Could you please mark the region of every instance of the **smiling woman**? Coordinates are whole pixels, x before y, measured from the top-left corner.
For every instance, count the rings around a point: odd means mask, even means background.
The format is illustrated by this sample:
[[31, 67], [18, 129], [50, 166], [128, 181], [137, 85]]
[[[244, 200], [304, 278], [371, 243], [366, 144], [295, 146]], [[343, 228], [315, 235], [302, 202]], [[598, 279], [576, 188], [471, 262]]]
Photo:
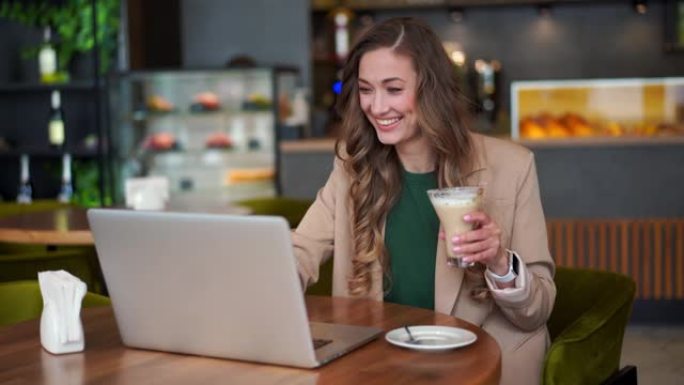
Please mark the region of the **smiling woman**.
[[[439, 39], [429, 27], [415, 19], [399, 18], [385, 21], [372, 27], [356, 43], [342, 72], [343, 87], [338, 100], [343, 132], [337, 144], [337, 159], [329, 179], [293, 234], [293, 239], [300, 277], [305, 284], [312, 285], [319, 278], [319, 265], [333, 256], [333, 296], [363, 297], [425, 308], [465, 319], [482, 327], [496, 339], [502, 350], [502, 384], [538, 384], [548, 339], [546, 324], [554, 302], [553, 263], [549, 253], [534, 161], [529, 151], [517, 145], [469, 132], [469, 121], [456, 72]], [[453, 186], [484, 186], [484, 206], [455, 219], [467, 222], [473, 229], [461, 234], [445, 234], [426, 193], [430, 189]], [[447, 263], [447, 246], [475, 264], [467, 269], [450, 267]]]
[[434, 169], [434, 159], [425, 159], [424, 164], [418, 164], [420, 158], [416, 159], [410, 155], [416, 152], [430, 152], [428, 140], [423, 136], [418, 128], [415, 115], [415, 94], [417, 75], [414, 69], [410, 58], [396, 53], [391, 48], [383, 48], [370, 52], [363, 57], [359, 64], [359, 98], [361, 107], [368, 120], [375, 128], [378, 139], [382, 144], [395, 146], [398, 155], [407, 171], [416, 172], [428, 172]]

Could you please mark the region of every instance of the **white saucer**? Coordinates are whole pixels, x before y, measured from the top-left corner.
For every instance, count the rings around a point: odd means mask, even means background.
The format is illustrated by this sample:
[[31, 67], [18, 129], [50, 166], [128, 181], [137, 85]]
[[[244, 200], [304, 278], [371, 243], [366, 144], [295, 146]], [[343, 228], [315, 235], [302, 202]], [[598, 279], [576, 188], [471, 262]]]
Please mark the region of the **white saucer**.
[[452, 349], [466, 346], [473, 343], [477, 340], [477, 336], [469, 330], [454, 327], [440, 326], [408, 326], [415, 341], [412, 342], [405, 328], [397, 328], [386, 333], [385, 338], [391, 344], [402, 347], [411, 349], [427, 351], [436, 351]]

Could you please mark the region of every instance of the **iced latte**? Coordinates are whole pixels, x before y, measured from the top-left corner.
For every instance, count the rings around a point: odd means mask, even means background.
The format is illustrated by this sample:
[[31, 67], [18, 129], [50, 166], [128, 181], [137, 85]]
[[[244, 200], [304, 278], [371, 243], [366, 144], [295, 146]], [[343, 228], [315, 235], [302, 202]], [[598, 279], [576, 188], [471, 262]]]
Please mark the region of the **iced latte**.
[[473, 228], [473, 224], [464, 221], [463, 217], [467, 214], [481, 209], [482, 196], [483, 190], [481, 187], [453, 187], [449, 188], [428, 190], [428, 194], [431, 202], [439, 218], [446, 236], [445, 244], [447, 249], [447, 263], [451, 266], [455, 266], [464, 268], [472, 265], [472, 263], [464, 263], [461, 259], [462, 256], [454, 254], [451, 239], [454, 235], [463, 234]]

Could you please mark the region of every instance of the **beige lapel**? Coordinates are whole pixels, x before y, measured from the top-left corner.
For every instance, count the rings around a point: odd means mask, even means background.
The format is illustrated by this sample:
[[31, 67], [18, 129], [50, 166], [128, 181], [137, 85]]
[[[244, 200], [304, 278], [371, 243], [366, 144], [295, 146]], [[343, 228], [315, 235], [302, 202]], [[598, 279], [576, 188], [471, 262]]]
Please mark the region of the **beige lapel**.
[[[435, 310], [440, 313], [453, 314], [457, 300], [461, 290], [464, 285], [464, 270], [459, 268], [453, 268], [448, 266], [446, 260], [446, 254], [445, 241], [438, 240], [436, 260], [435, 279]], [[481, 135], [473, 134], [471, 136], [476, 156], [472, 171], [464, 176], [466, 186], [478, 186], [482, 181], [482, 171], [486, 169], [486, 155], [484, 151], [483, 138]]]
[[463, 282], [464, 270], [459, 268], [452, 268], [447, 265], [446, 254], [445, 241], [439, 240], [437, 246], [436, 264], [435, 273], [435, 310], [440, 313], [451, 314], [459, 294]]
[[491, 303], [484, 306], [482, 301], [475, 300], [470, 294], [470, 290], [465, 279], [465, 270], [458, 268], [447, 267], [445, 257], [446, 251], [438, 252], [436, 271], [435, 292], [435, 311], [456, 316], [478, 325], [481, 325], [491, 309]]

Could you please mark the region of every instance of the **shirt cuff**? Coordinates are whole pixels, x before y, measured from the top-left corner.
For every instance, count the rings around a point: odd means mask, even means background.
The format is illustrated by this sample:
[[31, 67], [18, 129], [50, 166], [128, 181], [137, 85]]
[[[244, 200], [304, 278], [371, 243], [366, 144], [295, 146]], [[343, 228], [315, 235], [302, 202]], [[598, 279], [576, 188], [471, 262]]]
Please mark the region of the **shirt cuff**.
[[484, 274], [486, 283], [491, 293], [495, 300], [501, 299], [507, 302], [523, 302], [527, 297], [527, 289], [528, 275], [529, 273], [524, 263], [517, 253], [513, 251], [511, 256], [517, 260], [518, 274], [514, 281], [514, 287], [501, 289], [494, 280], [490, 278], [488, 274]]

